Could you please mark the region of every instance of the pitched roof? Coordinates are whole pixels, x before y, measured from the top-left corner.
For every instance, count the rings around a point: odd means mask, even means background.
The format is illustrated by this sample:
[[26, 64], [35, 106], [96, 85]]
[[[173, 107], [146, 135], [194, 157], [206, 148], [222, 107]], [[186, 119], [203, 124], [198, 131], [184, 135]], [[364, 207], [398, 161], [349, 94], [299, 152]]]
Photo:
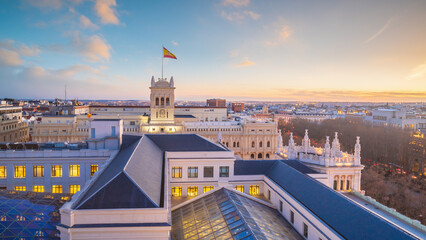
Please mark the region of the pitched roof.
[[301, 162], [297, 160], [281, 160], [285, 163], [291, 167], [304, 174], [309, 174], [320, 173], [312, 169], [306, 165]]
[[304, 206], [338, 233], [346, 239], [375, 239], [379, 237], [382, 239], [413, 239], [413, 237], [404, 231], [349, 200], [341, 194], [310, 177], [289, 166], [286, 161], [275, 161], [275, 164], [267, 171], [266, 176], [292, 196]]
[[191, 151], [195, 152], [200, 151], [229, 151], [229, 150], [202, 137], [198, 135], [194, 134], [176, 134], [170, 135], [152, 134], [148, 134], [144, 136], [146, 136], [152, 140], [160, 149], [164, 151], [177, 152]]

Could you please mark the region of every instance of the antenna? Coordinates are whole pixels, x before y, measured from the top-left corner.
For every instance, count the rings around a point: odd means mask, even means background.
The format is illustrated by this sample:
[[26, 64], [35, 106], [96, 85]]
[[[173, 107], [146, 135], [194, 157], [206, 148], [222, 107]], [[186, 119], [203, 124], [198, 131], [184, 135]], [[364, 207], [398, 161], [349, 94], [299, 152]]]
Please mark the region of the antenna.
[[67, 96], [67, 86], [65, 83], [65, 97], [64, 101], [66, 102]]

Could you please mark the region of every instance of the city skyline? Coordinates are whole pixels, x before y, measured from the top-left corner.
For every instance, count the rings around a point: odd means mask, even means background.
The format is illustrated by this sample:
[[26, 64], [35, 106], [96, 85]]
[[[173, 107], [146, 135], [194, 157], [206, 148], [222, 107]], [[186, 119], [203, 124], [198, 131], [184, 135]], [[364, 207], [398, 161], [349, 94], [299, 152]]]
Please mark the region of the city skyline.
[[0, 8], [0, 85], [0, 96], [15, 98], [62, 98], [67, 84], [68, 99], [149, 99], [148, 87], [152, 76], [161, 77], [161, 57], [163, 45], [177, 57], [177, 61], [164, 59], [164, 77], [175, 76], [178, 100], [204, 100], [208, 98], [225, 98], [230, 100], [289, 101], [376, 101], [381, 102], [426, 101], [426, 2], [418, 1], [330, 2], [326, 3], [290, 2], [262, 2], [246, 0], [227, 0], [190, 4], [193, 2], [155, 2], [102, 0], [92, 1], [81, 1], [44, 0], [40, 1], [5, 1]]

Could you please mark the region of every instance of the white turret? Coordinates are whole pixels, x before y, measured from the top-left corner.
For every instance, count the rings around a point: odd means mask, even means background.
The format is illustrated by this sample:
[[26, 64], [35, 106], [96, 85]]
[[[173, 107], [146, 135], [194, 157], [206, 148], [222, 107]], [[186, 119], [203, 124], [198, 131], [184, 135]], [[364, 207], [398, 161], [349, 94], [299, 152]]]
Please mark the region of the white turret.
[[155, 85], [155, 81], [154, 76], [152, 76], [151, 83], [151, 87], [154, 87]]
[[283, 147], [283, 140], [281, 130], [280, 128], [278, 131], [279, 136], [278, 134], [278, 144], [277, 148], [279, 152]]
[[311, 146], [310, 145], [310, 140], [308, 134], [308, 129], [305, 129], [305, 134], [304, 138], [302, 142], [302, 146], [305, 153], [307, 153]]
[[361, 161], [361, 151], [360, 138], [361, 137], [357, 136], [356, 143], [354, 149], [355, 165], [360, 165]]
[[339, 139], [338, 138], [338, 132], [335, 132], [335, 136], [332, 143], [332, 149], [331, 147], [332, 152], [331, 155], [335, 157], [339, 157], [341, 155]]
[[329, 166], [330, 160], [330, 155], [331, 149], [330, 145], [329, 136], [326, 136], [326, 142], [324, 148], [325, 165], [327, 167]]

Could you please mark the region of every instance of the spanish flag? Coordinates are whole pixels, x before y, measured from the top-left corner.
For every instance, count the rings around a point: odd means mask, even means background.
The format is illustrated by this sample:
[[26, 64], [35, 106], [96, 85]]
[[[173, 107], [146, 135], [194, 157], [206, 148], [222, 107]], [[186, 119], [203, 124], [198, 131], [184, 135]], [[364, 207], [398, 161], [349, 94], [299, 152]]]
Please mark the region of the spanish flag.
[[177, 59], [176, 56], [169, 51], [165, 48], [163, 46], [163, 56], [164, 58], [168, 58]]

